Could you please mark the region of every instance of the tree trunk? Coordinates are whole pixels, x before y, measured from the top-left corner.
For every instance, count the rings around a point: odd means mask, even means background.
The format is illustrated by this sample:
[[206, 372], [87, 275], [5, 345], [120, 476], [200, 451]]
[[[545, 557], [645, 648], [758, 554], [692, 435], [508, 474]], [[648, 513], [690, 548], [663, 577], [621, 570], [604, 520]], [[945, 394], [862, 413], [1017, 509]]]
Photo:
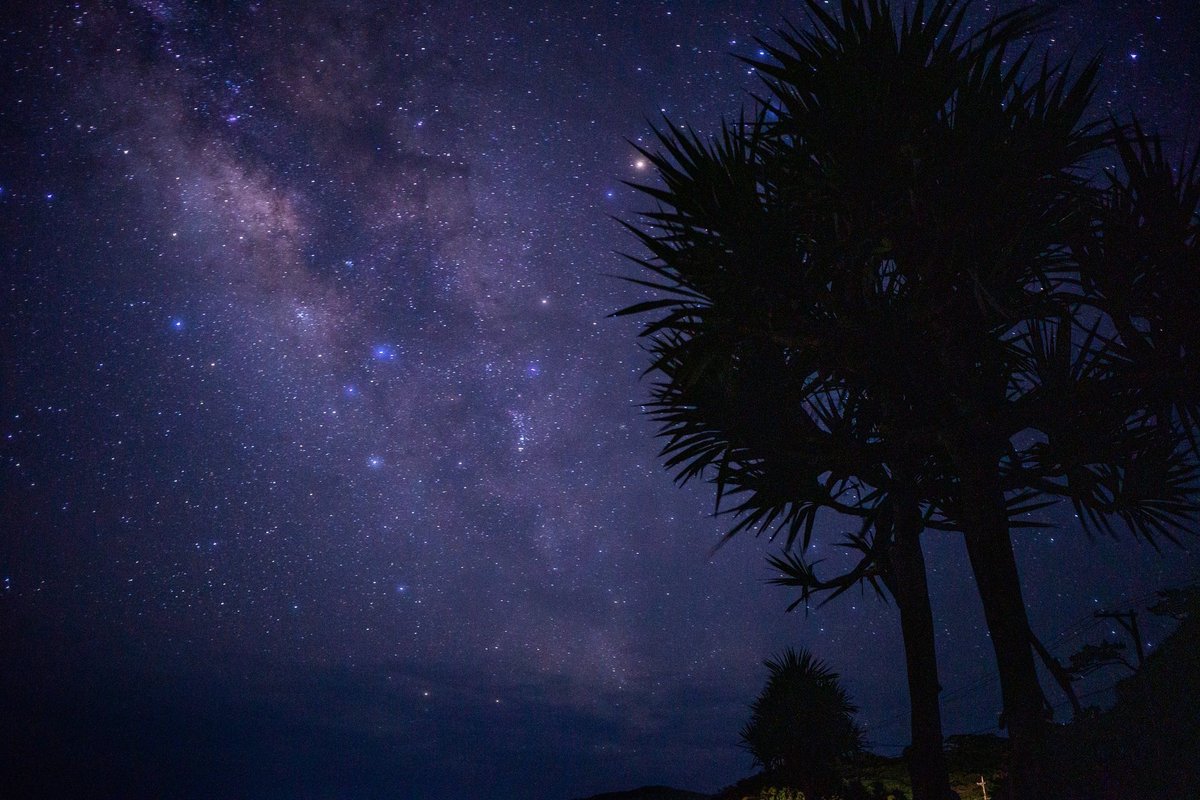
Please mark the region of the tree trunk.
[[1037, 800], [1043, 796], [1042, 764], [1046, 729], [1046, 701], [1038, 680], [1031, 643], [1031, 634], [1011, 542], [1004, 498], [992, 476], [981, 470], [962, 479], [962, 522], [969, 559], [976, 581], [997, 662], [1004, 708], [1004, 723], [1008, 730], [1011, 752], [1009, 795], [1014, 800]]
[[944, 751], [933, 621], [929, 597], [925, 564], [919, 538], [922, 527], [919, 508], [915, 502], [897, 498], [893, 542], [887, 553], [894, 579], [892, 589], [900, 614], [905, 653], [911, 713], [911, 746], [906, 756], [912, 784], [913, 800], [958, 800], [958, 795], [951, 790]]

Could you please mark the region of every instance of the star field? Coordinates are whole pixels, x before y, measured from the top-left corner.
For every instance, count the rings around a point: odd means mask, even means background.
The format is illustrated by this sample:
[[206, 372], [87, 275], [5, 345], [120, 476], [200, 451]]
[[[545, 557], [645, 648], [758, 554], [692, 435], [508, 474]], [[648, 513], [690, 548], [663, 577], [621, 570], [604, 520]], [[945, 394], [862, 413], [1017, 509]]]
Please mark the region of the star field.
[[[844, 675], [875, 745], [893, 754], [908, 736], [903, 662], [894, 610], [870, 597], [847, 596], [807, 615], [782, 613], [793, 597], [765, 584], [767, 541], [748, 538], [709, 554], [724, 528], [705, 486], [673, 487], [638, 405], [647, 395], [635, 321], [606, 318], [641, 295], [612, 276], [635, 274], [618, 253], [637, 246], [610, 217], [630, 219], [645, 203], [621, 181], [651, 178], [633, 147], [663, 114], [706, 131], [745, 105], [755, 79], [737, 59], [797, 8], [789, 3], [566, 2], [228, 3], [147, 0], [33, 5], [6, 12], [0, 42], [6, 96], [0, 138], [2, 387], [0, 397], [0, 610], [5, 774], [27, 781], [30, 764], [70, 786], [84, 774], [103, 797], [137, 779], [169, 796], [456, 797], [568, 798], [655, 782], [711, 791], [750, 773], [736, 733], [764, 676], [759, 661], [788, 644], [809, 646]], [[1105, 51], [1108, 67], [1097, 109], [1138, 114], [1179, 141], [1200, 135], [1200, 12], [1181, 0], [1057, 2], [1051, 46], [1060, 53]], [[1019, 537], [1033, 625], [1068, 651], [1073, 620], [1195, 574], [1196, 553], [1086, 540], [1066, 511], [1055, 511], [1059, 529]], [[926, 536], [949, 732], [991, 729], [1000, 706], [986, 633], [960, 545], [952, 536]], [[837, 537], [840, 522], [827, 519], [816, 556]], [[975, 3], [978, 20], [998, 4]]]

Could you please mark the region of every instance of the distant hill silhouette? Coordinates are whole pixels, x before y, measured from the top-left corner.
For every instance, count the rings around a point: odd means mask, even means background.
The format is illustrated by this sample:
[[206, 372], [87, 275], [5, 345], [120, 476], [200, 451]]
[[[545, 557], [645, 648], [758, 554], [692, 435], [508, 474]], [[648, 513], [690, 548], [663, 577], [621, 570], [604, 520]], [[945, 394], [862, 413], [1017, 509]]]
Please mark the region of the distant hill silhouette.
[[647, 786], [628, 791], [605, 793], [580, 800], [707, 800], [708, 795], [662, 786]]

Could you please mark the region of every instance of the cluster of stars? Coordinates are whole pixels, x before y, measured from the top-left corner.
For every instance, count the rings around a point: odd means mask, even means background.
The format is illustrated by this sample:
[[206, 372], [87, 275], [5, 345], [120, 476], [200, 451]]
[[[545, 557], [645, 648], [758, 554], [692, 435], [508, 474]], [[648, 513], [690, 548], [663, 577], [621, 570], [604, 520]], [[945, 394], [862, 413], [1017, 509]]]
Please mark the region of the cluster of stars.
[[[765, 657], [784, 645], [812, 644], [846, 676], [867, 723], [887, 719], [904, 687], [892, 610], [865, 601], [831, 605], [806, 618], [781, 613], [791, 598], [764, 583], [766, 540], [735, 542], [708, 557], [728, 521], [711, 519], [709, 486], [675, 487], [657, 462], [652, 423], [637, 417], [645, 362], [632, 322], [606, 316], [641, 295], [610, 276], [632, 268], [616, 254], [637, 247], [609, 215], [628, 220], [645, 201], [620, 182], [653, 183], [654, 165], [625, 140], [654, 151], [647, 114], [713, 131], [721, 114], [736, 114], [754, 84], [732, 56], [766, 58], [752, 38], [778, 27], [777, 4], [639, 3], [491, 4], [454, 0], [425, 7], [356, 0], [333, 10], [272, 0], [222, 7], [158, 0], [96, 10], [26, 3], [1, 41], [13, 122], [0, 199], [11, 233], [4, 276], [9, 361], [0, 468], [6, 499], [0, 615], [15, 624], [11, 719], [70, 726], [28, 698], [104, 697], [120, 709], [127, 684], [180, 703], [178, 686], [234, 687], [284, 719], [307, 719], [314, 741], [273, 752], [366, 753], [346, 774], [394, 784], [315, 787], [311, 793], [421, 796], [421, 780], [463, 780], [462, 796], [483, 795], [461, 765], [464, 740], [481, 753], [507, 751], [478, 730], [526, 736], [521, 752], [578, 769], [566, 778], [520, 762], [509, 796], [550, 800], [645, 783], [727, 784], [750, 769], [735, 740]], [[1064, 513], [1064, 528], [1020, 551], [1036, 622], [1053, 630], [1064, 608], [1089, 607], [1104, 579], [1152, 585], [1168, 568], [1080, 541]], [[1198, 63], [1170, 25], [1087, 19], [1070, 3], [1060, 14], [1063, 44], [1129, 54], [1104, 98], [1179, 95]], [[949, 647], [942, 681], [951, 688], [976, 671], [987, 640], [977, 618], [944, 610], [970, 606], [962, 555], [945, 536], [929, 542], [936, 606]], [[948, 728], [971, 731], [994, 723], [994, 707], [947, 709]], [[1200, 112], [1173, 101], [1155, 110], [1165, 126]], [[1046, 588], [1064, 560], [1078, 566], [1073, 581]], [[210, 706], [218, 730], [248, 730]], [[824, 543], [841, 530], [831, 518], [817, 532]], [[62, 674], [76, 686], [37, 684]], [[103, 682], [127, 668], [142, 677]], [[94, 738], [128, 741], [98, 726]]]

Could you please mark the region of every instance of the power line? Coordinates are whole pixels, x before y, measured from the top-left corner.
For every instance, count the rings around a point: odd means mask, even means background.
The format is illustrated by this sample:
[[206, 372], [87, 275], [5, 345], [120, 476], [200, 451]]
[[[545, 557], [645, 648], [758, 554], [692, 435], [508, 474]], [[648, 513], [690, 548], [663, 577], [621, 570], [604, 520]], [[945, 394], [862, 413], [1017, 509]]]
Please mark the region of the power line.
[[[1104, 624], [1105, 620], [1096, 618], [1093, 611], [1069, 623], [1045, 646], [1048, 651], [1093, 628]], [[973, 679], [967, 684], [941, 694], [939, 700], [942, 705], [958, 701], [998, 681], [1000, 676], [996, 670], [990, 670]], [[1178, 584], [1159, 588], [1128, 600], [1129, 590], [1106, 605], [1139, 607], [1158, 597], [1161, 592], [1172, 591], [1200, 586], [1200, 581], [1193, 579]], [[874, 729], [884, 729], [906, 719], [910, 712], [903, 711], [868, 726]], [[1114, 684], [1078, 695], [1079, 700], [1114, 689]], [[993, 726], [967, 735], [975, 735], [999, 730], [999, 725]], [[1067, 704], [1069, 699], [1050, 706], [1054, 711]]]

